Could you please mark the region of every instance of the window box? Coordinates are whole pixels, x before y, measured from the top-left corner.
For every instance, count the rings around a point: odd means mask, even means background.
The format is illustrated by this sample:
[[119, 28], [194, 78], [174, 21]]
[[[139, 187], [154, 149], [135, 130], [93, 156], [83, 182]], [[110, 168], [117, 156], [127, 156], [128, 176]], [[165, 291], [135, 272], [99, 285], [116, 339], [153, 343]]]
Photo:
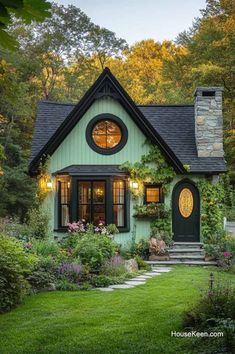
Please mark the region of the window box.
[[169, 217], [169, 211], [165, 210], [165, 208], [164, 204], [150, 203], [147, 204], [134, 206], [135, 212], [133, 216], [137, 218], [157, 219], [165, 218]]

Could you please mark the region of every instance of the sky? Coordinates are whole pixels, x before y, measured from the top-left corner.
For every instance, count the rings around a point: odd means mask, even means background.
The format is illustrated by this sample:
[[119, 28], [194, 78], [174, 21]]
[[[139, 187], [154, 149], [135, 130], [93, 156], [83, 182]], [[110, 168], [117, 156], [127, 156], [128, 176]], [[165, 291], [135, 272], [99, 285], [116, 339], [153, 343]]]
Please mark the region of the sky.
[[200, 16], [200, 9], [205, 8], [206, 0], [54, 0], [59, 4], [65, 5], [72, 4], [78, 7], [90, 17], [95, 24], [115, 32], [117, 36], [125, 39], [130, 44], [145, 39], [152, 38], [158, 41], [162, 41], [166, 39], [174, 40], [180, 32], [188, 29], [191, 25], [194, 18]]

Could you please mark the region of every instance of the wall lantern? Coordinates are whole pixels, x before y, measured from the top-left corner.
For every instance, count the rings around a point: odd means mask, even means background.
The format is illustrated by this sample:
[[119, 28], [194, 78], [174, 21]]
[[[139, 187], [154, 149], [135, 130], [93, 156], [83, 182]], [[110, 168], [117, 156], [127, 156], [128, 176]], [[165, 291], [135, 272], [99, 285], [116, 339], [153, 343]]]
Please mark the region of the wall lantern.
[[140, 188], [139, 187], [139, 186], [138, 182], [131, 181], [130, 184], [131, 188], [136, 189]]
[[48, 180], [46, 184], [48, 190], [52, 190], [53, 186], [53, 184], [51, 180]]
[[39, 180], [39, 185], [41, 192], [45, 193], [47, 192], [51, 192], [53, 189], [53, 182], [51, 178], [49, 177], [51, 176], [46, 175], [45, 176], [41, 176]]

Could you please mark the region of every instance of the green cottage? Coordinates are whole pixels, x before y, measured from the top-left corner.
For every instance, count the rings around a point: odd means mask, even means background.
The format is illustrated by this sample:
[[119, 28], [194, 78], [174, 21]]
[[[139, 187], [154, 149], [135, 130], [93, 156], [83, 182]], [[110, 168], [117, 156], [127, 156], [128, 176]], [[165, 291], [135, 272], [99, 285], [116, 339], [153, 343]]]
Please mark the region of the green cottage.
[[223, 147], [222, 87], [200, 87], [195, 90], [195, 105], [136, 105], [107, 67], [77, 105], [46, 101], [39, 102], [29, 169], [30, 175], [35, 176], [39, 175], [40, 165], [48, 158], [46, 175], [41, 178], [47, 191], [43, 204], [51, 216], [51, 227], [56, 237], [63, 236], [69, 222], [83, 220], [94, 223], [116, 224], [120, 232], [115, 236], [115, 240], [122, 245], [144, 238], [149, 238], [151, 225], [155, 222], [165, 218], [172, 233], [174, 242], [196, 244], [204, 241], [201, 229], [201, 197], [198, 185], [204, 180], [213, 184], [217, 183], [219, 174], [226, 171]]

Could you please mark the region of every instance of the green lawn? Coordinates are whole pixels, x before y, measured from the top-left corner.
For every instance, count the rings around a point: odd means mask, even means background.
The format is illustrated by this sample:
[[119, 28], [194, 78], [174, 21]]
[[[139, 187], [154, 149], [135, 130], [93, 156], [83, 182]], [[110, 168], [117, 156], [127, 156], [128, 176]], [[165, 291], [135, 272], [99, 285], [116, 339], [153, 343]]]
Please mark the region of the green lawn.
[[[212, 269], [178, 266], [169, 273], [151, 279], [145, 284], [132, 289], [124, 290], [117, 290], [107, 293], [96, 291], [60, 292], [42, 293], [28, 298], [25, 303], [11, 312], [0, 316], [0, 354], [28, 353], [32, 354], [37, 353], [63, 353], [70, 354], [75, 353], [88, 354], [160, 354], [188, 354], [193, 353], [190, 339], [175, 338], [170, 336], [171, 330], [180, 330], [183, 311], [191, 307], [200, 295], [200, 290], [208, 286], [209, 275]], [[234, 275], [223, 273], [214, 268], [215, 280], [220, 278], [234, 280]]]

